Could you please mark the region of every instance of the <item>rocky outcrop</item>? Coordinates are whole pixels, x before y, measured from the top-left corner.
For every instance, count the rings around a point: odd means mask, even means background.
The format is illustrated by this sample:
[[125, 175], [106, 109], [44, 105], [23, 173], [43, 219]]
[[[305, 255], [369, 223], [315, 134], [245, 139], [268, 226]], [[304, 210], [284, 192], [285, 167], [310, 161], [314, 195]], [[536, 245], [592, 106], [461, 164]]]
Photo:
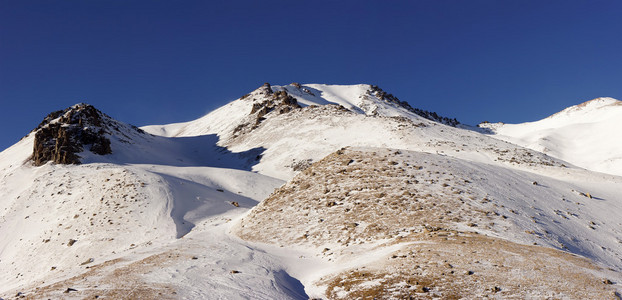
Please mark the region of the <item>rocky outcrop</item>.
[[267, 95], [265, 96], [273, 94], [273, 91], [271, 87], [270, 83], [266, 82], [261, 87], [257, 89], [257, 93], [260, 94]]
[[430, 120], [454, 127], [460, 124], [454, 117], [453, 119], [449, 118], [440, 116], [436, 113], [416, 108], [414, 108], [404, 101], [400, 101], [398, 98], [391, 94], [387, 93], [377, 86], [372, 84], [370, 91], [369, 89], [368, 94], [376, 96], [379, 99], [386, 102], [395, 104], [404, 108], [420, 116]]
[[78, 154], [86, 149], [96, 154], [103, 155], [112, 153], [110, 141], [106, 136], [107, 130], [104, 118], [111, 119], [92, 106], [87, 104], [77, 104], [67, 109], [49, 114], [38, 127], [34, 130], [35, 136], [32, 159], [35, 166], [39, 166], [51, 161], [61, 164], [80, 164], [80, 158]]
[[[287, 113], [295, 109], [301, 108], [296, 99], [287, 93], [285, 90], [274, 92], [269, 83], [266, 83], [253, 93], [261, 97], [258, 99], [253, 97], [250, 101], [255, 101], [253, 104], [249, 113], [248, 121], [237, 126], [234, 130], [234, 136], [238, 136], [244, 133], [247, 133], [255, 129], [265, 120], [267, 115], [271, 113], [276, 114], [280, 114]], [[246, 97], [242, 99], [249, 99]]]

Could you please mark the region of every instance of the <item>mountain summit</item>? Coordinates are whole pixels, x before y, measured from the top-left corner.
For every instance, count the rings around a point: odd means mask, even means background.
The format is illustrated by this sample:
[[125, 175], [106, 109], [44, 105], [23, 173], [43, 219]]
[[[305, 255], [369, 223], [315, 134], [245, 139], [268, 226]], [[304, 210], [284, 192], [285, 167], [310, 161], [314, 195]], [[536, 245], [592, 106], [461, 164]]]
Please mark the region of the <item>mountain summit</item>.
[[145, 126], [145, 130], [154, 134], [169, 136], [194, 136], [209, 133], [216, 133], [225, 140], [238, 135], [243, 128], [256, 128], [259, 122], [263, 121], [268, 113], [278, 106], [279, 108], [274, 115], [285, 113], [297, 108], [332, 105], [353, 113], [371, 116], [395, 117], [399, 116], [416, 119], [420, 117], [446, 125], [455, 126], [459, 124], [458, 120], [440, 116], [435, 113], [411, 107], [408, 103], [384, 91], [377, 86], [365, 84], [353, 85], [302, 84], [296, 83], [280, 86], [266, 83], [254, 91], [218, 109], [199, 119], [193, 121], [159, 126]]
[[[604, 110], [610, 110], [622, 105], [622, 101], [613, 98], [607, 97], [600, 97], [584, 102], [580, 104], [569, 107], [549, 117], [550, 118], [556, 118], [564, 116], [568, 116], [571, 117], [577, 115], [587, 115], [603, 113], [608, 113]], [[596, 119], [603, 117], [595, 116]]]

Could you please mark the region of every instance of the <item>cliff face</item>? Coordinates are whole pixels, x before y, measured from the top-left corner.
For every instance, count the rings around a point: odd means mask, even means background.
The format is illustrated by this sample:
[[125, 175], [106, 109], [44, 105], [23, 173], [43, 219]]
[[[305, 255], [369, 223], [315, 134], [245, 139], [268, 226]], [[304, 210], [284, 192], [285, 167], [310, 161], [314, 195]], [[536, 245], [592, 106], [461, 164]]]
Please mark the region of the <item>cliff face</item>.
[[59, 111], [49, 114], [39, 126], [35, 130], [35, 138], [32, 158], [34, 165], [39, 166], [51, 161], [60, 164], [79, 164], [80, 162], [78, 154], [86, 149], [96, 154], [103, 155], [112, 153], [110, 145], [110, 140], [104, 135], [107, 133], [103, 114], [92, 106], [87, 104], [77, 104], [63, 111]]

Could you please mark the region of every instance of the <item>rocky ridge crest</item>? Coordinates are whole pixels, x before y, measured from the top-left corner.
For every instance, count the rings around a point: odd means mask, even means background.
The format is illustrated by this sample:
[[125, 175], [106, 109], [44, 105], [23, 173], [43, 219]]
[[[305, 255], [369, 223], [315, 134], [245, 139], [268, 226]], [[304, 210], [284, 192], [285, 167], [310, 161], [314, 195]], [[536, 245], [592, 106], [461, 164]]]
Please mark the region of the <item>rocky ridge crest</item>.
[[417, 108], [413, 108], [408, 102], [399, 100], [396, 96], [386, 92], [377, 86], [372, 84], [370, 90], [367, 91], [368, 95], [372, 95], [385, 102], [393, 104], [403, 108], [409, 111], [429, 120], [444, 124], [450, 126], [455, 127], [461, 123], [457, 119], [453, 118], [444, 117], [439, 115], [435, 112], [428, 111]]
[[[80, 164], [80, 158], [78, 154], [86, 149], [95, 154], [104, 155], [112, 153], [111, 143], [108, 137], [112, 131], [120, 132], [119, 126], [114, 120], [91, 105], [80, 103], [63, 110], [52, 112], [34, 129], [34, 140], [33, 153], [31, 158], [35, 166], [41, 166], [50, 161], [60, 164]], [[133, 127], [131, 128], [142, 133], [140, 129]]]
[[301, 108], [296, 99], [283, 90], [275, 92], [272, 89], [269, 83], [266, 83], [252, 93], [241, 97], [240, 100], [253, 101], [251, 110], [246, 121], [235, 128], [233, 132], [234, 136], [238, 136], [251, 131], [255, 129], [266, 119], [266, 115], [270, 114], [270, 113], [278, 115], [290, 112], [294, 109]]

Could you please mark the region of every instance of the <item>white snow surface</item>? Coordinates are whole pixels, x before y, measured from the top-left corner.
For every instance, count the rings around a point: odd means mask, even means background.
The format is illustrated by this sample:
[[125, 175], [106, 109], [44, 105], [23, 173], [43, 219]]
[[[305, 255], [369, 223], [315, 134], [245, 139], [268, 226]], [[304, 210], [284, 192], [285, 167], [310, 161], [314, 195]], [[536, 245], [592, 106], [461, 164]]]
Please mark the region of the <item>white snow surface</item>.
[[494, 133], [494, 137], [545, 153], [587, 169], [617, 175], [622, 175], [622, 135], [619, 130], [622, 126], [622, 101], [611, 98], [597, 98], [577, 105], [570, 107], [539, 121], [516, 124], [505, 124], [501, 123], [487, 124], [480, 124], [480, 127], [489, 128]]
[[[371, 94], [372, 88], [369, 84], [347, 85], [305, 84], [299, 88], [291, 84], [282, 86], [271, 85], [272, 92], [285, 91], [296, 99], [300, 105], [304, 107], [314, 105], [318, 106], [330, 104], [340, 105], [357, 114], [389, 116], [403, 116], [418, 119], [422, 118], [398, 105], [381, 100]], [[223, 139], [229, 138], [233, 130], [251, 110], [253, 104], [259, 102], [255, 100], [245, 101], [238, 99], [227, 104], [196, 120], [188, 122], [163, 125], [155, 125], [141, 127], [146, 131], [153, 134], [172, 137], [216, 134]], [[265, 99], [260, 88], [250, 93], [248, 98]]]
[[[80, 154], [83, 164], [33, 166], [29, 160], [33, 147], [34, 133], [0, 153], [0, 297], [14, 296], [18, 291], [36, 296], [36, 288], [67, 280], [78, 290], [87, 289], [90, 284], [70, 278], [88, 272], [87, 267], [120, 258], [122, 262], [100, 272], [98, 276], [112, 275], [116, 265], [120, 268], [149, 256], [175, 251], [198, 259], [175, 259], [141, 273], [141, 283], [170, 284], [180, 293], [173, 297], [195, 299], [213, 298], [298, 299], [322, 296], [322, 288], [313, 284], [319, 277], [345, 269], [368, 257], [363, 254], [355, 260], [329, 261], [313, 255], [318, 249], [298, 249], [245, 242], [230, 234], [228, 229], [258, 203], [296, 174], [295, 164], [316, 161], [342, 147], [354, 146], [402, 149], [452, 157], [465, 163], [456, 165], [465, 173], [473, 173], [486, 182], [481, 188], [490, 190], [509, 205], [514, 197], [511, 178], [521, 182], [532, 176], [546, 185], [547, 192], [529, 191], [514, 196], [532, 200], [531, 207], [517, 206], [526, 215], [537, 215], [541, 229], [551, 232], [546, 241], [558, 240], [575, 247], [568, 250], [621, 272], [622, 178], [575, 168], [570, 164], [476, 132], [447, 126], [425, 119], [403, 108], [368, 95], [369, 85], [345, 86], [310, 84], [298, 88], [294, 85], [272, 86], [273, 91], [286, 90], [304, 108], [280, 115], [270, 113], [257, 128], [242, 136], [235, 136], [234, 129], [246, 120], [253, 104], [265, 97], [257, 89], [249, 98], [234, 101], [195, 121], [142, 127], [148, 134], [138, 134], [125, 126], [120, 126], [125, 136], [109, 135], [113, 154], [101, 156], [85, 151]], [[622, 105], [611, 101], [609, 105], [586, 105], [592, 111], [601, 111], [612, 125]], [[578, 188], [593, 195], [595, 199], [565, 202], [560, 198]], [[622, 150], [613, 128], [592, 124], [593, 128], [610, 134], [606, 141]], [[569, 111], [546, 122], [561, 128], [578, 112]], [[549, 218], [556, 209], [568, 214], [572, 222], [557, 223]], [[48, 293], [51, 298], [72, 298], [60, 290]], [[524, 220], [516, 223], [518, 232], [533, 225]], [[616, 164], [620, 160], [612, 151], [604, 152]], [[580, 127], [588, 126], [591, 113], [582, 113], [586, 121]], [[563, 159], [566, 152], [547, 151]], [[326, 104], [339, 104], [350, 111], [344, 111]], [[502, 238], [517, 240], [517, 236], [509, 235]], [[571, 136], [555, 135], [563, 139]]]

